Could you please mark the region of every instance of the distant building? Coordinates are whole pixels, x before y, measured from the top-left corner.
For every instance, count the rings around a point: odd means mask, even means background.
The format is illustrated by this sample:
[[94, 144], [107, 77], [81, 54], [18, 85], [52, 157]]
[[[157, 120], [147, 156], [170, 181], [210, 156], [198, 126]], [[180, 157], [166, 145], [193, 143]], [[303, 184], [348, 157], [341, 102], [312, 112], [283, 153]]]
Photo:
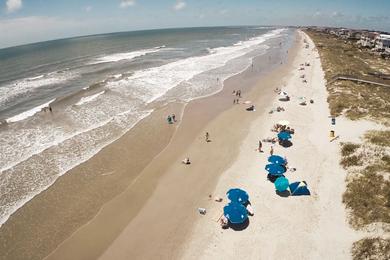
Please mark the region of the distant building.
[[386, 34], [381, 34], [376, 38], [376, 42], [375, 49], [379, 50], [384, 51], [390, 52], [390, 35]]
[[374, 48], [376, 45], [376, 40], [379, 35], [379, 33], [375, 32], [367, 32], [362, 34], [359, 42], [358, 42], [361, 46], [369, 48]]

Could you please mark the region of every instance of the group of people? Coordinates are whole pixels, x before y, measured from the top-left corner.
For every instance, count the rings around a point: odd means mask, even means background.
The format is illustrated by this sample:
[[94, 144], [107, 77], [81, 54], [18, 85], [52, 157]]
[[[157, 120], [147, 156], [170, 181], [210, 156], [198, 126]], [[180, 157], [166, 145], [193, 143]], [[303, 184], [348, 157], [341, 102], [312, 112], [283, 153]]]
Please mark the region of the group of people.
[[233, 101], [233, 104], [239, 104], [239, 98], [241, 98], [241, 90], [233, 90], [232, 94], [236, 96], [237, 98], [238, 96], [237, 100], [236, 97]]
[[46, 107], [44, 107], [43, 110], [43, 112], [48, 112], [46, 111], [52, 112], [52, 107], [50, 106]]
[[[182, 162], [183, 164], [187, 165], [191, 164], [190, 159], [187, 157], [183, 159]], [[205, 134], [205, 139], [206, 143], [211, 142], [210, 137], [210, 135], [207, 131]]]
[[271, 131], [276, 132], [283, 132], [281, 131], [287, 132], [291, 134], [294, 134], [295, 130], [294, 129], [289, 127], [285, 125], [277, 124], [275, 124], [271, 130]]
[[175, 114], [171, 114], [173, 115], [168, 115], [167, 120], [167, 122], [170, 124], [174, 124], [172, 123], [176, 122], [176, 118]]

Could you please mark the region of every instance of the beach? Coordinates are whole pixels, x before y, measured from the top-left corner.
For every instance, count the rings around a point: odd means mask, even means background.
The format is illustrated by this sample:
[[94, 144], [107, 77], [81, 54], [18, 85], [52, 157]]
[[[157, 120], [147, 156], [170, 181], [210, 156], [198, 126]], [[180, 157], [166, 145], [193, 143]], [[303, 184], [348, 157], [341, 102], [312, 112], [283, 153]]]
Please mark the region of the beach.
[[[135, 218], [169, 173], [172, 165], [179, 166], [187, 149], [197, 140], [204, 140], [204, 127], [223, 112], [230, 111], [235, 106], [244, 109], [245, 105], [233, 105], [232, 91], [240, 89], [244, 95], [262, 79], [261, 89], [258, 90], [265, 105], [273, 92], [273, 79], [282, 71], [277, 71], [280, 64], [286, 62], [286, 52], [291, 44], [284, 40], [280, 49], [280, 38], [270, 39], [267, 43], [272, 47], [264, 53], [262, 45], [252, 53], [257, 56], [253, 61], [254, 66], [224, 81], [224, 89], [216, 94], [194, 100], [187, 104], [179, 101], [166, 104], [162, 103], [151, 115], [143, 119], [130, 131], [86, 161], [60, 177], [55, 183], [22, 206], [1, 226], [0, 235], [2, 258], [40, 259], [52, 253], [49, 257], [58, 258], [71, 256], [78, 259], [97, 258], [109, 246], [129, 223]], [[169, 196], [185, 194], [189, 187], [197, 183], [198, 192], [193, 194], [202, 198], [205, 191], [212, 190], [222, 169], [226, 168], [226, 160], [233, 161], [236, 151], [231, 149], [231, 154], [217, 164], [214, 172], [205, 183], [198, 183], [197, 169], [193, 168], [192, 178], [176, 179], [176, 175], [170, 175], [169, 188]], [[223, 151], [233, 145], [238, 145], [246, 130], [234, 134], [235, 138], [224, 144]], [[249, 122], [253, 119], [240, 116], [241, 111], [236, 111], [234, 123], [240, 126], [245, 122]], [[175, 113], [178, 122], [172, 125], [166, 123], [166, 115]], [[52, 116], [61, 120], [60, 105], [54, 107]], [[98, 91], [99, 97], [88, 105], [93, 105], [106, 95]], [[184, 237], [189, 227], [185, 226], [177, 238]], [[210, 130], [211, 138], [214, 142], [218, 130]], [[232, 120], [226, 115], [224, 124], [230, 127]], [[51, 148], [43, 152], [50, 158]], [[190, 154], [191, 161], [196, 160], [195, 155]], [[176, 186], [177, 181], [183, 181], [183, 185]], [[107, 91], [110, 95], [114, 93], [111, 89]], [[258, 110], [263, 106], [258, 103]], [[78, 249], [68, 250], [69, 247]], [[76, 97], [69, 98], [76, 101]], [[161, 223], [167, 219], [160, 219]]]
[[[329, 133], [332, 129], [327, 99], [324, 75], [318, 53], [312, 41], [302, 31], [296, 31], [291, 47], [283, 51], [270, 52], [271, 62], [264, 62], [265, 58], [261, 56], [254, 60], [253, 67], [225, 81], [223, 90], [210, 96], [193, 100], [187, 104], [174, 102], [156, 111], [136, 125], [134, 129], [103, 149], [90, 159], [71, 170], [46, 191], [38, 195], [13, 215], [2, 227], [3, 247], [8, 249], [4, 258], [41, 259], [217, 259], [224, 258], [259, 259], [290, 258], [313, 259], [349, 259], [351, 243], [363, 236], [349, 227], [342, 197], [345, 187], [345, 172], [340, 165], [339, 143], [351, 127], [348, 122], [338, 118], [336, 133], [341, 138], [330, 141]], [[272, 144], [263, 141], [263, 153], [257, 150], [259, 140], [277, 136], [271, 129], [279, 120], [288, 120], [295, 131], [292, 138], [292, 146], [285, 148], [277, 143], [273, 144], [274, 153], [287, 158], [289, 167], [297, 170], [285, 173], [290, 182], [305, 181], [312, 195], [282, 197], [275, 193], [275, 187], [267, 178], [265, 168]], [[218, 222], [228, 201], [225, 194], [231, 187], [247, 190], [255, 214], [249, 218], [249, 224], [244, 230], [222, 229]], [[166, 115], [175, 112], [178, 122], [172, 125], [165, 123]], [[281, 101], [276, 89], [287, 92], [291, 101]], [[233, 104], [234, 90], [243, 91], [239, 104]], [[357, 138], [364, 131], [363, 127], [347, 138]], [[192, 163], [186, 166], [180, 162], [187, 156]], [[206, 215], [200, 215], [197, 208], [206, 208]], [[310, 63], [303, 71], [298, 69], [306, 62]], [[65, 192], [75, 195], [66, 197], [66, 202], [62, 196]], [[223, 198], [222, 202], [213, 201], [214, 196]], [[205, 141], [206, 131], [210, 134], [210, 142]], [[255, 111], [245, 110], [251, 105], [255, 105]], [[59, 230], [52, 238], [49, 230]], [[284, 111], [277, 112], [276, 107], [283, 107]], [[305, 48], [304, 39], [309, 43], [309, 48]], [[300, 77], [305, 73], [306, 82]], [[305, 99], [307, 105], [299, 105]], [[40, 242], [37, 237], [43, 239], [45, 243]]]
[[[359, 236], [348, 226], [345, 210], [341, 200], [341, 195], [345, 188], [345, 174], [339, 165], [338, 141], [329, 142], [330, 119], [326, 100], [327, 96], [320, 61], [312, 43], [310, 49], [304, 49], [302, 39], [307, 37], [301, 33], [295, 49], [291, 50], [289, 63], [273, 71], [259, 82], [263, 88], [254, 88], [244, 95], [244, 99], [252, 100], [257, 112], [248, 112], [242, 104], [231, 107], [207, 124], [187, 147], [180, 149], [182, 133], [180, 127], [169, 145], [156, 162], [145, 169], [145, 174], [159, 169], [166, 172], [151, 196], [138, 213], [102, 253], [99, 259], [125, 259], [130, 257], [140, 259], [162, 258], [175, 259], [205, 259], [226, 258], [265, 259], [294, 257], [306, 259], [321, 258], [350, 259], [350, 246]], [[264, 154], [256, 150], [258, 141], [273, 134], [270, 130], [278, 120], [288, 120], [294, 129], [293, 146], [286, 148], [274, 145], [275, 154], [288, 157], [289, 165], [298, 170], [285, 175], [292, 181], [307, 181], [312, 196], [282, 198], [278, 196], [272, 183], [267, 180], [264, 168], [269, 154], [270, 144], [263, 143]], [[93, 259], [98, 256], [95, 250], [85, 248], [82, 241], [96, 240], [96, 230], [100, 230], [102, 222], [112, 218], [116, 208], [127, 205], [135, 194], [129, 190], [104, 207], [94, 220], [77, 232], [51, 255], [48, 259], [75, 258]], [[248, 191], [255, 214], [250, 220], [248, 227], [242, 231], [222, 230], [218, 222], [227, 201], [225, 194], [227, 190], [236, 187]], [[279, 96], [273, 91], [279, 87], [291, 95], [291, 102], [278, 102]], [[311, 65], [304, 70], [308, 84], [303, 83], [300, 77], [299, 65], [308, 61]], [[301, 96], [314, 100], [314, 104], [298, 105]], [[191, 166], [180, 165], [180, 160], [187, 156], [191, 159]], [[285, 107], [285, 112], [267, 113], [278, 106]], [[207, 208], [205, 217], [197, 212], [198, 207]], [[210, 133], [211, 143], [204, 142], [205, 131]], [[208, 196], [225, 198], [223, 202], [217, 203]], [[165, 164], [174, 158], [175, 164]], [[175, 154], [172, 150], [168, 153], [169, 149], [181, 152]], [[268, 88], [268, 93], [264, 93], [264, 88]]]

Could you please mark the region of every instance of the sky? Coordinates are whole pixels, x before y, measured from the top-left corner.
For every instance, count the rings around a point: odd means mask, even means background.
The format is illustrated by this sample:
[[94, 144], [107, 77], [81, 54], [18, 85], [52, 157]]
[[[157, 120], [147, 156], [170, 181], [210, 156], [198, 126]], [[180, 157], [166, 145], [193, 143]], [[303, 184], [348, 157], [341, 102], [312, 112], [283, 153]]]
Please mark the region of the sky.
[[0, 48], [1, 48], [54, 39], [111, 32], [180, 27], [218, 26], [233, 25], [297, 25], [340, 26], [352, 28], [363, 28], [390, 31], [390, 0], [94, 0], [0, 0]]

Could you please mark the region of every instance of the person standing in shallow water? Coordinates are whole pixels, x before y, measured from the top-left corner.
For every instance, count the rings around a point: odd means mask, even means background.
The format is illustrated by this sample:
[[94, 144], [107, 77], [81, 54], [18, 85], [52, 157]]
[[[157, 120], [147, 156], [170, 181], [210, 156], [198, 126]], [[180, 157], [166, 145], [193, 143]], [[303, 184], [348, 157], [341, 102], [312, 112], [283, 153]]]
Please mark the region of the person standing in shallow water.
[[206, 132], [205, 137], [205, 141], [208, 142], [209, 142], [209, 134], [210, 133]]
[[172, 117], [173, 122], [176, 122], [176, 119], [175, 114], [172, 114], [171, 119]]

